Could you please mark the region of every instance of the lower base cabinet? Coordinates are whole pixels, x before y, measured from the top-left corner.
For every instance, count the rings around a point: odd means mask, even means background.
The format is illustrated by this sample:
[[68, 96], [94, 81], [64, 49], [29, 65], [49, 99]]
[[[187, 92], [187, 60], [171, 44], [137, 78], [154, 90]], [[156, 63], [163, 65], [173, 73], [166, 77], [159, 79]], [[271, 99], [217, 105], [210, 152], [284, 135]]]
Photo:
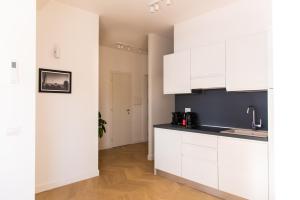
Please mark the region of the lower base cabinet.
[[154, 150], [155, 148], [155, 169], [158, 169], [163, 171], [177, 176], [181, 176], [181, 132], [179, 131], [163, 129], [159, 129], [155, 128], [154, 133], [155, 133], [154, 137], [155, 143]]
[[218, 189], [218, 174], [217, 151], [217, 136], [210, 135], [198, 134], [183, 132], [182, 139], [182, 177], [191, 181], [199, 183], [203, 185]]
[[196, 155], [183, 155], [182, 158], [182, 177], [189, 180], [217, 189], [218, 189], [218, 167], [216, 162], [202, 159], [197, 157]]
[[219, 137], [218, 146], [218, 154], [219, 176], [219, 190], [233, 194], [247, 199], [254, 200], [268, 200], [268, 143], [259, 141], [241, 139], [225, 137]]

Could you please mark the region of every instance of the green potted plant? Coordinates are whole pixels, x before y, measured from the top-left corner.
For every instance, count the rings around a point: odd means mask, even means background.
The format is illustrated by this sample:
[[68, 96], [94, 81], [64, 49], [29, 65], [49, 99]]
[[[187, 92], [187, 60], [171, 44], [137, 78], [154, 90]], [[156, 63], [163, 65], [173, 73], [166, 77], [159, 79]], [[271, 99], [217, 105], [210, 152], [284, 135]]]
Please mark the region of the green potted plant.
[[98, 137], [101, 138], [103, 137], [104, 133], [106, 133], [106, 129], [105, 126], [107, 123], [106, 121], [102, 119], [101, 114], [102, 113], [98, 112]]

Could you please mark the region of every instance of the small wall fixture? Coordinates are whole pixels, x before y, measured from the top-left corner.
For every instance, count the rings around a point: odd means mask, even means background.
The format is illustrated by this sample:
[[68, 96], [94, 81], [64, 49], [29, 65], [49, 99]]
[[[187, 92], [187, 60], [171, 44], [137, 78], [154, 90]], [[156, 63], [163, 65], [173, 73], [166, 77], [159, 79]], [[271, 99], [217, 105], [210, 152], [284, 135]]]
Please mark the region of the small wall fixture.
[[59, 59], [61, 58], [61, 54], [60, 49], [58, 46], [54, 46], [53, 50], [53, 54], [54, 58]]
[[164, 4], [168, 6], [172, 4], [171, 0], [151, 0], [148, 5], [149, 5], [149, 11], [152, 13], [154, 13], [160, 10], [160, 5], [164, 3], [166, 3]]

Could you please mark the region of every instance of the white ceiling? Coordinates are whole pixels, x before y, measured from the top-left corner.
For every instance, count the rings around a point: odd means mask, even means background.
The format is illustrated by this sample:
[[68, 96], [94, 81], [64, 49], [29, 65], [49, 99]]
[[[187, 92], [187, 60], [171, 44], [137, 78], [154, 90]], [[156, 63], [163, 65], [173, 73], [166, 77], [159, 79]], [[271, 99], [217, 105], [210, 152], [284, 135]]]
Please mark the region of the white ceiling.
[[[172, 5], [170, 6], [162, 5], [160, 11], [155, 13], [150, 13], [148, 5], [149, 0], [56, 0], [64, 3], [94, 12], [100, 15], [100, 24], [101, 22], [100, 33], [101, 43], [105, 45], [111, 45], [117, 42], [121, 42], [133, 45], [136, 47], [146, 49], [147, 47], [147, 33], [156, 33], [168, 37], [172, 37], [172, 25], [190, 18], [201, 15], [203, 13], [216, 8], [224, 6], [236, 0], [172, 0]], [[49, 0], [37, 0], [43, 3]]]

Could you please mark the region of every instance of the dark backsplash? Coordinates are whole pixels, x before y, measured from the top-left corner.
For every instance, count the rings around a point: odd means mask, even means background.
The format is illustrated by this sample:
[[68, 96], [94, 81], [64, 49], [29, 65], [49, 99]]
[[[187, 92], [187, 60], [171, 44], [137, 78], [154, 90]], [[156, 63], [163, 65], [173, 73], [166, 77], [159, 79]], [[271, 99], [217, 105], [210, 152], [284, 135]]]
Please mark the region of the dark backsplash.
[[176, 95], [175, 99], [176, 111], [179, 112], [184, 112], [184, 108], [191, 108], [193, 113], [194, 111], [198, 117], [198, 125], [206, 125], [221, 126], [243, 128], [251, 128], [252, 116], [252, 109], [248, 116], [246, 112], [248, 106], [251, 105], [255, 107], [257, 112], [256, 114], [257, 122], [258, 123], [261, 117], [263, 125], [262, 130], [268, 130], [268, 95], [266, 91], [256, 92], [228, 92], [225, 90], [207, 90], [200, 93]]

